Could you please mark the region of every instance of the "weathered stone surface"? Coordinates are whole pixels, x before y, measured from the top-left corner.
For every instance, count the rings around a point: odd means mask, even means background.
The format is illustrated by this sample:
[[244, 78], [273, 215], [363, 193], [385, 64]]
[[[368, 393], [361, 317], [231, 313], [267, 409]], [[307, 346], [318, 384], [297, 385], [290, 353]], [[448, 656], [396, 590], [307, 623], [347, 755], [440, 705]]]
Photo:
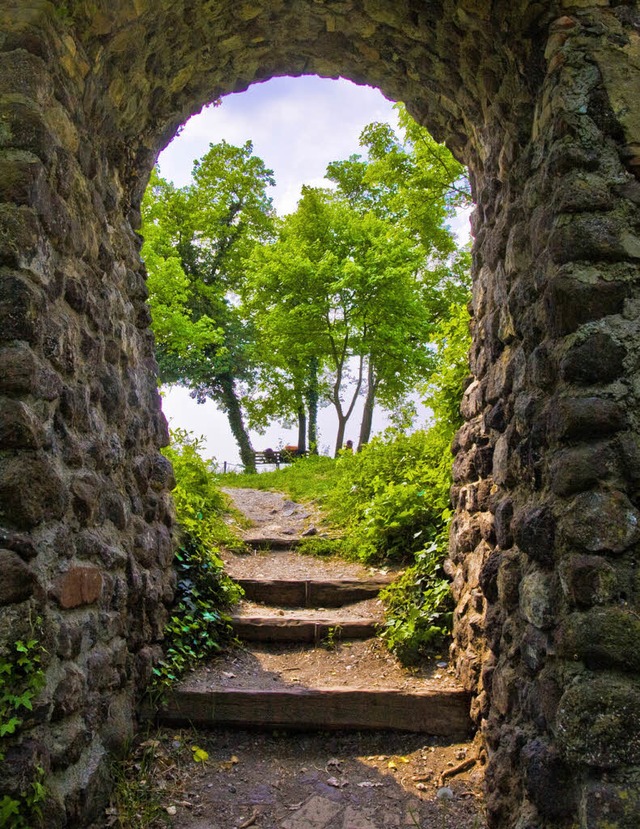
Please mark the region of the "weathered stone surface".
[[514, 537], [516, 545], [532, 559], [543, 565], [551, 565], [554, 559], [555, 537], [556, 522], [550, 507], [546, 505], [539, 507], [533, 507], [519, 512], [514, 520]]
[[21, 557], [12, 551], [0, 549], [0, 571], [2, 575], [0, 581], [0, 606], [25, 601], [33, 594], [36, 583], [34, 573], [23, 561]]
[[640, 695], [635, 678], [620, 678], [617, 674], [603, 673], [568, 688], [560, 701], [555, 729], [561, 750], [569, 762], [584, 764], [598, 768], [615, 768], [620, 766], [640, 764]]
[[0, 349], [0, 360], [3, 370], [0, 374], [0, 391], [4, 394], [10, 395], [17, 394], [29, 394], [48, 400], [55, 400], [60, 393], [62, 386], [61, 380], [57, 374], [34, 354], [27, 344], [18, 342]]
[[561, 362], [561, 372], [564, 380], [581, 385], [585, 385], [611, 382], [622, 374], [624, 367], [623, 362], [626, 355], [626, 349], [615, 341], [611, 336], [600, 332], [595, 332], [582, 342], [574, 346], [566, 353]]
[[575, 809], [576, 801], [571, 770], [560, 756], [555, 748], [538, 738], [527, 743], [522, 750], [525, 788], [529, 797], [536, 807], [539, 813], [546, 818], [559, 819], [571, 815]]
[[523, 616], [534, 627], [544, 630], [553, 626], [556, 620], [556, 592], [553, 576], [542, 572], [533, 572], [525, 576], [522, 580], [519, 591], [520, 609]]
[[519, 595], [520, 583], [522, 576], [522, 558], [520, 554], [514, 551], [509, 551], [503, 555], [499, 567], [497, 580], [498, 594], [500, 602], [505, 608], [513, 609], [519, 604]]
[[624, 494], [620, 492], [602, 492], [594, 491], [579, 495], [573, 500], [570, 511], [563, 519], [563, 533], [568, 542], [591, 552], [608, 552], [614, 554], [620, 554], [640, 539], [639, 513]]
[[619, 431], [626, 427], [626, 418], [623, 410], [619, 404], [611, 400], [593, 397], [584, 398], [562, 398], [553, 404], [549, 414], [549, 429], [552, 436], [559, 441], [572, 441], [584, 439], [593, 439]]
[[591, 443], [558, 451], [552, 457], [549, 468], [549, 483], [552, 490], [556, 495], [565, 496], [574, 494], [589, 489], [600, 481], [610, 477], [615, 478], [619, 474], [620, 468], [619, 455], [613, 443]]
[[615, 570], [607, 560], [597, 556], [581, 555], [572, 555], [561, 562], [559, 571], [563, 592], [572, 603], [583, 606], [588, 606], [605, 603], [613, 599], [617, 591], [617, 579]]
[[19, 458], [6, 457], [0, 460], [0, 520], [8, 526], [20, 529], [30, 529], [44, 521], [61, 518], [64, 514], [68, 498], [67, 489], [57, 465], [48, 456], [28, 456]]
[[51, 593], [62, 608], [67, 609], [93, 604], [101, 597], [103, 583], [103, 577], [101, 571], [95, 567], [77, 566], [70, 569], [57, 578], [52, 588]]
[[81, 709], [85, 701], [86, 693], [86, 679], [82, 672], [75, 666], [71, 666], [66, 669], [65, 674], [58, 684], [53, 694], [53, 705], [52, 718], [54, 721], [59, 720]]
[[640, 672], [640, 652], [637, 647], [640, 636], [640, 620], [635, 612], [623, 608], [611, 607], [598, 607], [587, 611], [572, 614], [564, 619], [557, 631], [557, 654], [568, 659], [581, 659], [589, 669], [612, 668], [623, 671]]
[[[637, 771], [632, 769], [627, 773], [619, 773], [610, 776], [606, 781], [590, 781], [583, 788], [581, 811], [584, 816], [583, 823], [589, 829], [604, 826], [614, 826], [618, 829], [636, 829], [640, 816], [640, 775]], [[612, 776], [616, 779], [611, 780]]]
[[621, 313], [626, 292], [624, 284], [600, 281], [590, 282], [575, 278], [570, 275], [564, 275], [555, 279], [550, 287], [548, 302], [550, 320], [555, 333], [559, 335], [571, 333], [584, 323], [607, 315]]

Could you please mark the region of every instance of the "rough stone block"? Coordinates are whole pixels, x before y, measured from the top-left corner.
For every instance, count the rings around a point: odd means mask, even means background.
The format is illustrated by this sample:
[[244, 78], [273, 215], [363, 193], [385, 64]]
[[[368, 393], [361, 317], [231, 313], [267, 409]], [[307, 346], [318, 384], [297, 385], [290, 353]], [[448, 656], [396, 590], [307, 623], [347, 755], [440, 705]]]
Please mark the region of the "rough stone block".
[[611, 443], [601, 443], [593, 445], [589, 444], [559, 451], [553, 454], [549, 467], [549, 482], [552, 490], [556, 495], [565, 496], [574, 494], [587, 490], [597, 483], [611, 477], [616, 478], [619, 472], [618, 454]]
[[53, 694], [53, 698], [52, 721], [60, 720], [82, 709], [86, 700], [86, 680], [82, 672], [75, 666], [68, 666], [63, 677], [58, 684]]
[[514, 538], [516, 545], [532, 559], [545, 566], [553, 565], [555, 546], [555, 534], [556, 522], [550, 507], [544, 506], [527, 508], [520, 511], [514, 520]]
[[520, 610], [524, 618], [533, 626], [542, 630], [551, 628], [555, 624], [557, 617], [557, 607], [555, 583], [553, 575], [540, 572], [533, 572], [525, 576], [522, 580], [519, 593], [520, 603]]
[[[600, 827], [615, 827], [615, 829], [636, 829], [640, 824], [640, 774], [637, 769], [631, 769], [610, 776], [607, 780], [593, 780], [586, 783], [583, 789], [581, 801], [581, 810], [583, 825], [586, 829], [600, 829]], [[612, 776], [616, 779], [611, 780]]]
[[83, 637], [83, 628], [82, 623], [68, 622], [63, 622], [58, 630], [56, 644], [56, 654], [61, 658], [67, 660], [76, 659], [81, 652]]
[[0, 571], [2, 575], [0, 579], [0, 606], [24, 601], [32, 596], [36, 583], [34, 574], [31, 570], [16, 553], [8, 550], [0, 549]]
[[99, 600], [102, 593], [103, 579], [101, 571], [94, 567], [78, 566], [72, 568], [57, 578], [51, 590], [52, 594], [62, 608], [68, 609], [92, 604]]
[[522, 576], [522, 555], [516, 551], [509, 551], [503, 554], [498, 573], [497, 581], [499, 602], [507, 609], [514, 609], [519, 604], [519, 596], [520, 584]]
[[6, 98], [0, 102], [0, 119], [3, 123], [4, 128], [0, 136], [0, 147], [13, 148], [29, 151], [37, 156], [46, 163], [50, 161], [55, 153], [58, 143], [55, 137], [51, 132], [40, 109], [31, 102], [15, 100], [11, 101]]
[[28, 457], [8, 457], [0, 460], [0, 517], [6, 525], [22, 529], [30, 529], [45, 521], [59, 519], [64, 515], [68, 499], [67, 488], [54, 462], [46, 456]]
[[562, 588], [566, 598], [574, 604], [587, 607], [597, 604], [604, 604], [613, 598], [617, 589], [617, 579], [616, 572], [609, 562], [601, 557], [586, 555], [572, 555], [562, 561], [559, 570]]
[[589, 669], [614, 668], [623, 671], [640, 672], [640, 651], [637, 646], [640, 641], [640, 620], [635, 613], [624, 608], [612, 607], [595, 607], [587, 611], [573, 613], [562, 622], [556, 635], [557, 651], [558, 655], [568, 659], [577, 658], [584, 662]]
[[24, 402], [5, 398], [0, 400], [0, 449], [40, 449], [45, 442], [45, 431], [41, 423], [32, 410]]
[[612, 400], [595, 397], [585, 397], [583, 398], [561, 398], [553, 403], [549, 412], [549, 431], [553, 438], [559, 441], [591, 440], [623, 430], [626, 426], [626, 415], [618, 403]]
[[596, 676], [587, 676], [584, 681], [569, 687], [562, 696], [558, 708], [555, 727], [556, 738], [563, 754], [568, 761], [602, 769], [609, 769], [627, 765], [640, 765], [640, 690], [634, 677], [625, 678], [613, 673], [602, 673]]
[[537, 737], [523, 747], [521, 756], [523, 762], [525, 787], [527, 794], [543, 817], [554, 820], [570, 817], [574, 811], [576, 803], [576, 794], [574, 790], [571, 770], [555, 748]]
[[92, 472], [85, 470], [75, 475], [71, 482], [70, 489], [72, 497], [72, 506], [76, 516], [82, 524], [90, 523], [93, 519], [97, 511], [100, 501], [101, 491], [103, 484], [99, 476]]
[[512, 500], [507, 498], [500, 501], [495, 508], [495, 525], [496, 541], [499, 548], [503, 549], [507, 549], [511, 547], [513, 543], [512, 522], [514, 509]]
[[554, 261], [559, 264], [578, 261], [622, 261], [628, 257], [622, 237], [626, 227], [618, 220], [608, 215], [592, 215], [582, 214], [568, 218], [564, 217], [558, 221], [549, 238], [549, 251]]
[[91, 735], [85, 723], [78, 716], [53, 727], [51, 734], [51, 763], [54, 770], [64, 769], [78, 762], [83, 752], [91, 741]]
[[568, 274], [562, 274], [551, 282], [546, 299], [549, 318], [553, 333], [560, 336], [574, 332], [581, 325], [586, 322], [622, 312], [627, 289], [624, 283], [600, 280], [592, 281], [585, 281]]
[[640, 539], [640, 514], [621, 491], [593, 491], [578, 495], [573, 501], [562, 522], [562, 530], [564, 538], [569, 544], [578, 546], [590, 552], [606, 552], [619, 555]]
[[502, 553], [495, 551], [489, 555], [483, 565], [479, 578], [479, 584], [488, 602], [495, 603], [498, 599], [498, 587], [497, 583], [499, 570], [502, 559]]
[[59, 376], [37, 357], [30, 347], [23, 341], [0, 349], [0, 363], [3, 369], [0, 373], [0, 392], [10, 395], [15, 394], [31, 394], [36, 397], [48, 400], [54, 400], [59, 396], [62, 386]]
[[[42, 315], [45, 307], [44, 298], [39, 290], [19, 274], [5, 273], [0, 276], [0, 338], [5, 341], [20, 340], [32, 343], [39, 341], [41, 333]], [[2, 225], [2, 218], [0, 214], [0, 229]], [[0, 237], [0, 247], [3, 241]], [[0, 260], [2, 255], [0, 250]]]
[[[29, 267], [37, 255], [40, 241], [40, 229], [35, 211], [31, 208], [12, 204], [0, 204], [0, 265], [4, 265], [14, 268]], [[4, 292], [10, 289], [10, 284], [3, 284], [3, 279], [0, 283], [0, 294], [3, 298], [3, 302], [0, 306], [0, 320], [4, 324], [4, 316], [10, 309], [3, 310], [4, 303], [11, 297], [4, 297]], [[29, 309], [35, 300], [33, 296], [30, 300], [25, 294], [21, 300], [25, 311]], [[25, 322], [20, 315], [13, 323], [19, 331], [23, 330]], [[9, 336], [0, 328], [3, 338], [7, 340], [16, 339], [31, 339], [31, 337]], [[7, 324], [12, 320], [9, 315]]]
[[569, 349], [560, 363], [561, 374], [564, 380], [580, 385], [599, 384], [609, 383], [623, 374], [626, 351], [625, 347], [619, 344], [610, 336], [600, 331], [592, 334], [585, 340]]

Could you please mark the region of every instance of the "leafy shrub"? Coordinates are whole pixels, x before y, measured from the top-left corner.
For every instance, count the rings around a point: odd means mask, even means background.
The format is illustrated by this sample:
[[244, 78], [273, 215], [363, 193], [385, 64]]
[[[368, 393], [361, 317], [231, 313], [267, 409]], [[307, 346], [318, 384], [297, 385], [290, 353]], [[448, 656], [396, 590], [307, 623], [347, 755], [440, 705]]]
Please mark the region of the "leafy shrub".
[[[19, 735], [33, 709], [34, 701], [45, 683], [45, 675], [42, 666], [43, 647], [36, 636], [30, 639], [21, 639], [8, 644], [0, 658], [0, 766], [5, 757], [8, 742]], [[0, 826], [16, 829], [28, 829], [40, 822], [42, 804], [45, 799], [44, 770], [40, 765], [32, 770], [31, 779], [25, 780], [21, 790], [0, 797]], [[37, 625], [42, 624], [38, 618]]]
[[387, 645], [404, 663], [411, 663], [427, 651], [441, 646], [450, 633], [453, 615], [453, 602], [449, 582], [442, 569], [442, 548], [437, 542], [432, 542], [427, 548], [416, 554], [414, 565], [407, 569], [401, 577], [380, 594], [385, 605], [386, 621], [381, 635]]
[[223, 518], [231, 511], [224, 495], [219, 489], [215, 473], [201, 455], [201, 441], [182, 429], [172, 432], [172, 443], [164, 452], [175, 468], [176, 484], [173, 493], [179, 530], [179, 546], [174, 558], [178, 576], [175, 600], [170, 619], [165, 629], [165, 656], [154, 669], [157, 686], [169, 686], [198, 661], [219, 652], [233, 637], [227, 609], [238, 601], [242, 594], [241, 588], [226, 575], [219, 554], [221, 546], [239, 548], [243, 546]]
[[449, 517], [450, 457], [448, 447], [436, 431], [416, 431], [410, 435], [393, 432], [375, 438], [357, 454], [344, 453], [338, 460], [335, 488], [325, 501], [331, 520], [345, 529], [347, 549], [351, 556], [367, 562], [401, 561], [412, 562], [415, 554], [438, 536]]

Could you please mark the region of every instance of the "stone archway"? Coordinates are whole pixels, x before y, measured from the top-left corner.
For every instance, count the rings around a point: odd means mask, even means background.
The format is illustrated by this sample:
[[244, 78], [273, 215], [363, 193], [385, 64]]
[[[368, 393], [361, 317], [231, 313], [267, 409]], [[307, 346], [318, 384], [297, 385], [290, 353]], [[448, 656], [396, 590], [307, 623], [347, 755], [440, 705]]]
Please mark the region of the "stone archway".
[[43, 616], [49, 665], [47, 690], [32, 734], [6, 766], [13, 773], [35, 761], [50, 769], [59, 801], [47, 825], [85, 825], [103, 800], [106, 755], [121, 748], [131, 731], [136, 698], [150, 674], [172, 589], [169, 489], [172, 473], [157, 451], [167, 437], [155, 385], [155, 370], [138, 236], [138, 203], [156, 154], [189, 115], [217, 96], [280, 74], [340, 75], [376, 85], [409, 108], [470, 167], [477, 207], [475, 218], [472, 377], [462, 401], [466, 423], [456, 442], [451, 568], [458, 602], [454, 654], [489, 749], [488, 800], [491, 827], [633, 827], [640, 817], [639, 608], [637, 487], [640, 474], [637, 403], [640, 231], [640, 109], [637, 101], [640, 17], [636, 3], [599, 0], [491, 4], [480, 0], [345, 0], [337, 2], [170, 0], [1, 0], [0, 5], [0, 364], [0, 501], [3, 637], [24, 635], [31, 614]]

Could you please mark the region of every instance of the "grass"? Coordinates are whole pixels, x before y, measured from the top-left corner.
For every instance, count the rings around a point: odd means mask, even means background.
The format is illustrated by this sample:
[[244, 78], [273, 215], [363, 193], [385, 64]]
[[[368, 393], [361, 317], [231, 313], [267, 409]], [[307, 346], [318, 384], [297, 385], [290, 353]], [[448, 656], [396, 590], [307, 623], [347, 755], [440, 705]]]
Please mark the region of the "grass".
[[278, 470], [254, 474], [242, 473], [231, 473], [218, 477], [221, 486], [285, 492], [293, 501], [322, 501], [334, 489], [336, 477], [336, 460], [325, 456], [310, 456], [297, 459], [290, 465]]

